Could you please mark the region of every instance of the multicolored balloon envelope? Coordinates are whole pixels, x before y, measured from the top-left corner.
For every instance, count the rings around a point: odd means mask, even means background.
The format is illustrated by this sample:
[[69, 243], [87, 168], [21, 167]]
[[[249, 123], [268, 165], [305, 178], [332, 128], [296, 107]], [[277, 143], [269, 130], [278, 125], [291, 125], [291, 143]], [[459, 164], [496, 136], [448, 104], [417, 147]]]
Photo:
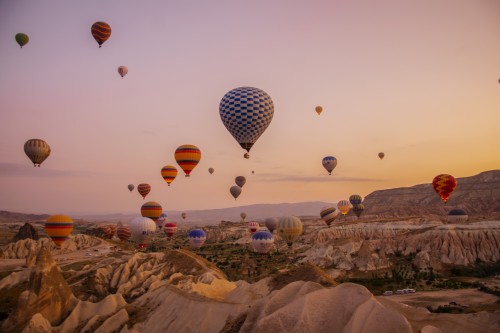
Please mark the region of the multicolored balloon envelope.
[[114, 224], [108, 224], [109, 232], [107, 235], [108, 238], [111, 239], [113, 238], [116, 232], [117, 228], [118, 227]]
[[169, 165], [165, 165], [161, 170], [161, 174], [163, 178], [168, 185], [169, 187], [172, 182], [173, 182], [176, 177], [178, 173], [177, 169], [175, 166]]
[[349, 197], [349, 200], [352, 205], [361, 204], [362, 200], [362, 198], [361, 196], [357, 194], [354, 194]]
[[194, 229], [189, 232], [188, 237], [192, 248], [197, 249], [199, 248], [205, 243], [206, 239], [206, 234], [203, 230], [199, 229]]
[[260, 227], [259, 223], [254, 221], [252, 221], [247, 223], [247, 227], [250, 233], [252, 234], [258, 231]]
[[468, 220], [468, 216], [466, 212], [464, 210], [460, 209], [453, 209], [449, 211], [447, 218], [448, 222], [456, 223], [465, 222]]
[[339, 211], [336, 207], [332, 206], [327, 206], [329, 207], [324, 207], [320, 212], [320, 214], [321, 218], [325, 221], [328, 226], [338, 217]]
[[36, 168], [36, 166], [40, 167], [40, 164], [50, 155], [51, 151], [50, 147], [44, 140], [38, 139], [29, 139], [24, 145], [24, 149], [25, 153], [33, 163]]
[[105, 22], [98, 21], [93, 24], [91, 28], [91, 33], [94, 38], [97, 42], [99, 46], [100, 48], [104, 42], [108, 40], [111, 35], [111, 29], [110, 25]]
[[287, 217], [283, 217], [279, 220], [277, 228], [277, 232], [280, 236], [287, 244], [290, 247], [297, 238], [302, 234], [303, 226], [301, 221], [298, 217], [292, 216]]
[[436, 192], [441, 198], [444, 203], [448, 203], [447, 202], [452, 193], [455, 189], [457, 185], [457, 181], [456, 180], [453, 176], [446, 174], [440, 174], [433, 179], [432, 183], [433, 187]]
[[153, 201], [149, 201], [149, 202], [144, 203], [141, 208], [141, 216], [149, 218], [155, 221], [159, 219], [162, 213], [162, 206], [158, 203]]
[[199, 148], [193, 145], [186, 144], [188, 145], [182, 145], [177, 148], [175, 152], [175, 157], [176, 161], [181, 168], [185, 173], [186, 177], [189, 177], [191, 172], [197, 165], [201, 159], [201, 152]]
[[222, 122], [226, 128], [236, 140], [248, 153], [254, 144], [264, 132], [271, 123], [274, 113], [274, 105], [272, 100], [267, 93], [257, 88], [249, 87], [240, 87], [230, 91], [224, 95], [219, 106], [219, 111]]
[[265, 225], [269, 230], [272, 234], [277, 227], [279, 222], [277, 218], [267, 218], [265, 221]]
[[329, 175], [331, 175], [331, 173], [337, 165], [337, 160], [335, 157], [331, 156], [327, 156], [323, 158], [322, 163], [323, 167], [329, 172]]
[[18, 44], [19, 44], [21, 48], [29, 42], [29, 38], [27, 34], [21, 33], [19, 33], [15, 35], [15, 39]]
[[57, 247], [60, 247], [64, 241], [68, 238], [71, 233], [73, 229], [73, 221], [71, 217], [64, 215], [53, 215], [48, 218], [45, 224], [45, 231], [49, 237], [50, 237]]
[[125, 242], [129, 240], [131, 236], [131, 234], [130, 227], [127, 225], [121, 225], [117, 227], [117, 232], [116, 230], [117, 236], [122, 242]]
[[350, 210], [352, 206], [348, 200], [342, 200], [337, 203], [337, 207], [342, 214], [343, 215], [345, 216]]
[[259, 232], [255, 232], [252, 236], [252, 244], [255, 250], [260, 253], [264, 254], [270, 251], [273, 247], [274, 242], [274, 238], [272, 234], [268, 231], [257, 231]]
[[151, 186], [149, 184], [145, 183], [142, 183], [137, 186], [137, 189], [139, 193], [140, 193], [143, 198], [143, 199], [149, 194], [151, 190]]
[[175, 233], [177, 231], [177, 227], [176, 223], [172, 222], [167, 222], [164, 227], [164, 231], [167, 236], [168, 237], [172, 237]]

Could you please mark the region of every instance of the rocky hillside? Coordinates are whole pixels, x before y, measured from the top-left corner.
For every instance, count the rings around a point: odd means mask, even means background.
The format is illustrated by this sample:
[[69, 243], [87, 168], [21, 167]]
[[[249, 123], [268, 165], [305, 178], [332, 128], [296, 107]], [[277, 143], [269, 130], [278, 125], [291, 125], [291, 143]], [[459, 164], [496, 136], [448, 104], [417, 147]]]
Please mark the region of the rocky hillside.
[[427, 216], [445, 216], [450, 209], [455, 208], [460, 208], [465, 210], [469, 216], [476, 217], [496, 217], [500, 216], [500, 170], [491, 170], [471, 177], [457, 178], [457, 187], [445, 206], [434, 190], [431, 184], [425, 184], [404, 188], [399, 188], [375, 191], [367, 196], [364, 201], [365, 211], [364, 215], [366, 218], [373, 217], [404, 217]]

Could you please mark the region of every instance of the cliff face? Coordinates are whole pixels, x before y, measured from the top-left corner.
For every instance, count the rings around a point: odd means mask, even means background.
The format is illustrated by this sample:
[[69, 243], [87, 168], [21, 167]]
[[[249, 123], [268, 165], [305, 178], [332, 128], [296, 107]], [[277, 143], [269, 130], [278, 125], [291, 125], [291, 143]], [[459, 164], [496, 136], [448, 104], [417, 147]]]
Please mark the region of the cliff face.
[[450, 197], [446, 206], [441, 200], [434, 190], [431, 184], [424, 184], [406, 188], [399, 188], [375, 191], [367, 196], [364, 201], [365, 211], [364, 216], [383, 217], [438, 216], [445, 216], [453, 208], [460, 208], [465, 210], [469, 216], [485, 217], [500, 216], [500, 170], [494, 170], [481, 173], [475, 176], [460, 178], [457, 179], [457, 187]]
[[30, 223], [25, 223], [19, 230], [17, 234], [13, 237], [13, 242], [17, 242], [19, 240], [25, 239], [29, 239], [38, 240], [39, 238], [38, 232], [36, 230]]

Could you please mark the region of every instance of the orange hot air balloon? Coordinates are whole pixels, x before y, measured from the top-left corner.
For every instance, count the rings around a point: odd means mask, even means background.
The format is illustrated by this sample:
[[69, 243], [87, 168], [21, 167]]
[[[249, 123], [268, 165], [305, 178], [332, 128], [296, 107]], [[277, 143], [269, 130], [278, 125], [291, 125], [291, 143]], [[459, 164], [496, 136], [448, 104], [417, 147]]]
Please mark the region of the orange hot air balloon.
[[193, 145], [181, 145], [176, 149], [175, 153], [175, 157], [176, 161], [181, 168], [185, 173], [188, 178], [191, 172], [196, 166], [199, 162], [201, 158], [201, 152], [199, 148]]
[[57, 247], [60, 247], [64, 241], [68, 238], [71, 233], [73, 229], [73, 221], [71, 217], [64, 215], [53, 215], [48, 218], [45, 224], [45, 231], [49, 237], [50, 237]]
[[324, 109], [320, 106], [316, 106], [315, 110], [318, 115], [320, 115], [323, 110]]
[[97, 42], [100, 48], [104, 42], [108, 40], [111, 35], [111, 29], [110, 25], [105, 22], [100, 21], [94, 23], [91, 28], [91, 33], [94, 38]]
[[448, 199], [457, 186], [457, 182], [455, 178], [453, 176], [446, 174], [440, 174], [433, 179], [432, 184], [434, 189], [441, 198], [444, 203], [447, 203]]
[[142, 183], [137, 186], [137, 189], [139, 193], [140, 193], [143, 198], [143, 199], [148, 195], [151, 190], [151, 186], [149, 184], [145, 183]]
[[162, 206], [158, 203], [153, 201], [149, 201], [149, 202], [144, 203], [141, 208], [141, 216], [149, 218], [153, 220], [153, 221], [157, 221], [160, 217], [162, 213]]
[[161, 174], [163, 178], [168, 185], [169, 187], [170, 185], [176, 177], [178, 172], [176, 168], [175, 167], [170, 165], [165, 165], [161, 170]]

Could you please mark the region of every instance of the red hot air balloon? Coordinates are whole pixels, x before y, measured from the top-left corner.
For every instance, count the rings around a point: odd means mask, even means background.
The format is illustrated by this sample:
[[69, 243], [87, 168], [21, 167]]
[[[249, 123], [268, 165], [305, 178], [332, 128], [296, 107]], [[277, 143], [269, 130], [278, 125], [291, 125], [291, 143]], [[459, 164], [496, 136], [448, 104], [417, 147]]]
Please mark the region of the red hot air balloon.
[[448, 199], [457, 186], [457, 182], [455, 178], [453, 176], [446, 174], [440, 174], [433, 179], [432, 184], [434, 189], [441, 198], [444, 203], [447, 203]]
[[143, 199], [148, 195], [151, 190], [151, 186], [150, 185], [145, 183], [142, 183], [137, 186], [138, 193], [139, 192], [140, 193], [143, 198]]

